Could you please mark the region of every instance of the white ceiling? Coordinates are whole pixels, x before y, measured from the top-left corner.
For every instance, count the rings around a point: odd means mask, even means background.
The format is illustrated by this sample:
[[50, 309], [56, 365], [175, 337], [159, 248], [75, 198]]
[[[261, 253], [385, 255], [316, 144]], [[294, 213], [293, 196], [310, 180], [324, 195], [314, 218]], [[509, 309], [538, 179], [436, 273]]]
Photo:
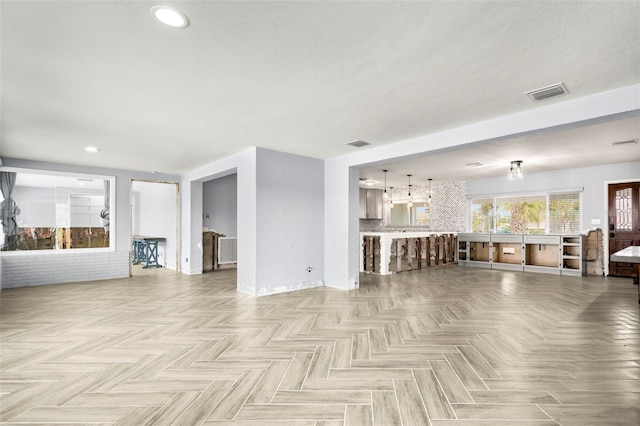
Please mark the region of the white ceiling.
[[[164, 26], [150, 17], [149, 8], [158, 2], [134, 1], [1, 1], [1, 115], [0, 156], [178, 174], [255, 145], [324, 159], [355, 151], [343, 143], [361, 138], [377, 146], [537, 107], [522, 92], [563, 81], [571, 93], [546, 104], [640, 83], [640, 1], [548, 2], [523, 1], [390, 2], [257, 2], [169, 1], [188, 15], [191, 25], [182, 31]], [[525, 166], [545, 163], [540, 150], [526, 159]], [[472, 156], [477, 161], [491, 157], [488, 146]], [[100, 148], [100, 154], [90, 154], [81, 149], [91, 144]]]
[[[489, 143], [472, 145], [468, 147], [436, 153], [364, 168], [360, 170], [361, 179], [367, 179], [377, 181], [370, 187], [382, 188], [384, 184], [384, 174], [382, 170], [387, 169], [387, 186], [402, 187], [408, 184], [407, 174], [412, 174], [412, 185], [426, 185], [429, 178], [436, 180], [466, 180], [498, 176], [506, 177], [511, 161], [521, 160], [524, 173], [531, 173], [633, 161], [640, 161], [640, 115], [596, 124], [511, 138]], [[614, 146], [614, 142], [630, 141], [635, 139], [639, 143]], [[482, 163], [482, 166], [468, 166], [472, 163]]]

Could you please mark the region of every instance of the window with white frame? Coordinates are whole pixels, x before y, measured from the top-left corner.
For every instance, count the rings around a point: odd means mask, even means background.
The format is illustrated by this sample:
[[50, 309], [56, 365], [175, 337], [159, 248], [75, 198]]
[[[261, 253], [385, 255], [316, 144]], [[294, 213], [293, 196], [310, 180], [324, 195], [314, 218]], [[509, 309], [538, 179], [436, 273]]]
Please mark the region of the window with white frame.
[[581, 229], [581, 214], [582, 210], [581, 191], [565, 191], [542, 194], [534, 194], [503, 197], [487, 197], [470, 199], [470, 218], [469, 229], [475, 233], [543, 234], [547, 233], [560, 234], [579, 233]]
[[0, 221], [2, 228], [0, 235], [0, 253], [15, 252], [50, 251], [74, 249], [113, 250], [115, 246], [109, 230], [114, 228], [115, 196], [115, 178], [111, 176], [92, 175], [5, 167], [0, 167]]

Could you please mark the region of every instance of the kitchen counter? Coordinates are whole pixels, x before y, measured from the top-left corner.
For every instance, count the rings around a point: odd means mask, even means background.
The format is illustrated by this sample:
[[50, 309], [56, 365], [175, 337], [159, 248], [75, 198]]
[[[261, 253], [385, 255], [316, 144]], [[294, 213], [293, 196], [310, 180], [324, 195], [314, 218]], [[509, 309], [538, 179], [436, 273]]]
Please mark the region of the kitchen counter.
[[[376, 274], [387, 275], [392, 273], [390, 266], [392, 255], [392, 244], [398, 240], [415, 239], [427, 240], [432, 236], [440, 237], [446, 235], [455, 237], [456, 232], [434, 231], [388, 231], [376, 232], [366, 231], [360, 233], [360, 243], [363, 248], [360, 252], [360, 272], [373, 272], [366, 267], [366, 263], [367, 252], [373, 252], [372, 256], [375, 263], [370, 269], [374, 270]], [[380, 240], [379, 250], [367, 249], [366, 245], [367, 237], [378, 237]], [[421, 259], [420, 266], [424, 260], [425, 265], [429, 265], [430, 254], [427, 254], [426, 259]], [[408, 259], [410, 266], [412, 258], [410, 253]]]

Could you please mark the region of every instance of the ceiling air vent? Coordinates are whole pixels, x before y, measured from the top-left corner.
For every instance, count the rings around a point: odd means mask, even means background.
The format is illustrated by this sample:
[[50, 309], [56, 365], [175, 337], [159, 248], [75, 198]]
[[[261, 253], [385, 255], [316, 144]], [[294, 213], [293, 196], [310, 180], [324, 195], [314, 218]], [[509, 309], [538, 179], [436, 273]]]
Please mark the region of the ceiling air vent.
[[566, 87], [563, 83], [557, 83], [552, 85], [537, 89], [526, 92], [524, 93], [535, 102], [554, 97], [564, 95], [569, 93]]
[[362, 140], [356, 140], [354, 141], [345, 143], [345, 145], [347, 145], [359, 148], [365, 146], [369, 145], [371, 144]]

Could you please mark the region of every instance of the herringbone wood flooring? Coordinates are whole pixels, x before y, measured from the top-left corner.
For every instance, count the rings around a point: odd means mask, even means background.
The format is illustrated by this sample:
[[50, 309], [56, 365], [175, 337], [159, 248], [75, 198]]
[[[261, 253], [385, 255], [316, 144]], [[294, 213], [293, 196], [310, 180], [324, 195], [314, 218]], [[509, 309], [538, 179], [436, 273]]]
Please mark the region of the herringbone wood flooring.
[[578, 278], [491, 271], [452, 266], [386, 276], [363, 275], [360, 290], [350, 292], [321, 288], [255, 299], [236, 292], [233, 269], [191, 277], [164, 270], [145, 271], [145, 275], [129, 279], [6, 290], [1, 293], [1, 326], [0, 423], [13, 424], [232, 425], [276, 426], [297, 425], [467, 425], [640, 425], [640, 323], [635, 289], [627, 279]]

